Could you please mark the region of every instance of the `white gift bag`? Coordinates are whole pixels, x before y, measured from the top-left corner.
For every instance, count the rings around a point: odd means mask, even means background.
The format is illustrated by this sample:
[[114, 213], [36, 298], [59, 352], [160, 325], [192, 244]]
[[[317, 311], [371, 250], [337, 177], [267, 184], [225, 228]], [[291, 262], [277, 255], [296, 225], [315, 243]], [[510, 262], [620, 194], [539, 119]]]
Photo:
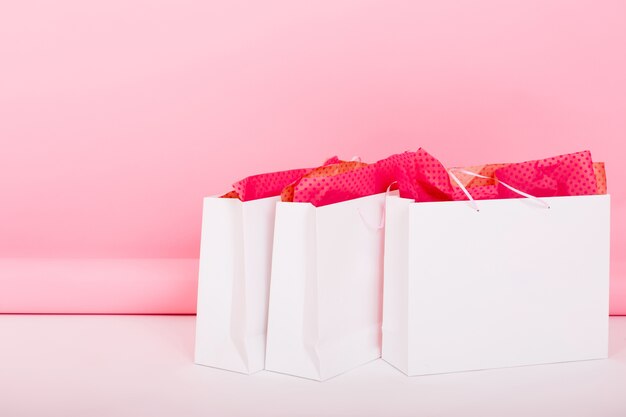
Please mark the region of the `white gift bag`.
[[280, 196], [243, 202], [237, 199], [206, 197], [203, 207], [196, 330], [195, 363], [249, 374], [264, 369], [268, 301], [275, 208]]
[[324, 380], [380, 357], [381, 347], [382, 281], [384, 232], [380, 223], [383, 212], [385, 193], [315, 208], [309, 203], [277, 203], [273, 253], [267, 340], [266, 369], [274, 371], [317, 380]]
[[382, 358], [409, 376], [591, 359], [607, 357], [608, 341], [609, 226], [610, 200], [608, 195], [581, 196], [542, 198], [549, 209], [528, 198], [477, 201], [479, 211], [471, 209], [472, 202], [462, 201], [417, 203], [392, 195], [386, 201], [385, 271]]

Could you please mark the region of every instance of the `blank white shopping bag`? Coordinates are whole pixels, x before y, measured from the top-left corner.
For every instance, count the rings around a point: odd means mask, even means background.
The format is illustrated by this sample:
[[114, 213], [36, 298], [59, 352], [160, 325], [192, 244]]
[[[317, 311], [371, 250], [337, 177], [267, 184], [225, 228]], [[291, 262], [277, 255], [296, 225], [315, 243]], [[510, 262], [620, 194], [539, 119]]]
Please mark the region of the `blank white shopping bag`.
[[267, 340], [266, 369], [316, 380], [324, 380], [380, 357], [381, 337], [383, 245], [384, 235], [380, 221], [383, 211], [385, 193], [316, 208], [308, 203], [277, 203]]
[[386, 219], [383, 341], [382, 358], [408, 375], [419, 375], [601, 358], [607, 357], [608, 327], [609, 236], [609, 195], [543, 198], [547, 208], [530, 199], [478, 200], [479, 211], [473, 210], [466, 201], [421, 203], [397, 197], [387, 198]]
[[264, 369], [268, 299], [273, 233], [276, 203], [281, 197], [273, 197], [245, 202], [235, 199], [208, 197], [204, 199], [203, 209], [197, 309], [195, 363], [246, 373], [252, 373]]

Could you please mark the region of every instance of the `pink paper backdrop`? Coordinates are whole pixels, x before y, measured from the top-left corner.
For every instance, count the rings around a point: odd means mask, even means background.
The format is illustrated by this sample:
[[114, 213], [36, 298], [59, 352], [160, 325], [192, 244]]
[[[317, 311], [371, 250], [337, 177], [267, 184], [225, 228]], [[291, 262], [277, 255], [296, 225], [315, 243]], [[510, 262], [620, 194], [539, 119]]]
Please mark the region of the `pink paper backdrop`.
[[[570, 0], [305, 1], [74, 0], [4, 1], [0, 7], [0, 258], [197, 258], [202, 196], [226, 191], [234, 180], [256, 172], [313, 165], [334, 154], [375, 160], [392, 153], [423, 146], [449, 166], [531, 159], [586, 149], [607, 163], [609, 190], [612, 195], [612, 313], [626, 313], [626, 73], [626, 1]], [[0, 291], [17, 303], [25, 296], [23, 279], [33, 281], [33, 292], [41, 291], [41, 270], [25, 267], [18, 274], [13, 264], [0, 271]], [[70, 302], [85, 295], [67, 283], [45, 287], [49, 298]], [[192, 312], [196, 298], [188, 291], [172, 300], [176, 312]], [[50, 280], [90, 279], [84, 269], [52, 274]], [[133, 276], [110, 274], [110, 289], [124, 280]], [[136, 292], [118, 291], [118, 298], [137, 296]], [[186, 281], [195, 273], [184, 267]]]

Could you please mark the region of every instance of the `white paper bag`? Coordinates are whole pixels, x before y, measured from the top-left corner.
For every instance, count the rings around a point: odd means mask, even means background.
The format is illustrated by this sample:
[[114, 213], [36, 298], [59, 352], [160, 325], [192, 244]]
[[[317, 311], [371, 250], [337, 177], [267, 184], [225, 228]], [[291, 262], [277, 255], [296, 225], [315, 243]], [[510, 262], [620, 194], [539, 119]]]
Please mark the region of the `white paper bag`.
[[380, 357], [381, 337], [383, 244], [384, 234], [380, 221], [383, 210], [385, 193], [316, 208], [308, 203], [277, 203], [267, 340], [266, 369], [316, 380], [324, 380], [349, 370], [359, 365]]
[[418, 203], [394, 196], [387, 199], [386, 218], [383, 344], [382, 358], [408, 375], [419, 375], [601, 358], [607, 357], [608, 329], [609, 229], [610, 200], [608, 195], [543, 198], [550, 205], [549, 210], [529, 199], [478, 200], [480, 211], [473, 210], [466, 201]]
[[252, 373], [264, 369], [268, 299], [275, 207], [281, 197], [273, 197], [245, 202], [235, 199], [208, 197], [204, 199], [199, 274], [195, 358], [196, 363], [244, 373]]

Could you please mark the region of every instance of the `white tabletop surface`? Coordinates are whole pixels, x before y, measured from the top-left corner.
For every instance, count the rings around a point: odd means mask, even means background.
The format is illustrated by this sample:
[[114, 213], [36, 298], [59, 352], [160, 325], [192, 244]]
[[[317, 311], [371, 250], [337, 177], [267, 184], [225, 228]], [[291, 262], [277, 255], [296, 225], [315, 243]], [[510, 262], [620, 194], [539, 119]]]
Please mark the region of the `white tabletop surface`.
[[610, 359], [408, 378], [380, 359], [338, 377], [322, 383], [268, 372], [248, 376], [192, 364], [195, 316], [76, 316], [0, 315], [0, 417], [38, 416], [151, 416], [316, 416], [329, 415], [352, 416], [565, 416], [626, 417], [626, 317], [611, 317], [610, 322]]

